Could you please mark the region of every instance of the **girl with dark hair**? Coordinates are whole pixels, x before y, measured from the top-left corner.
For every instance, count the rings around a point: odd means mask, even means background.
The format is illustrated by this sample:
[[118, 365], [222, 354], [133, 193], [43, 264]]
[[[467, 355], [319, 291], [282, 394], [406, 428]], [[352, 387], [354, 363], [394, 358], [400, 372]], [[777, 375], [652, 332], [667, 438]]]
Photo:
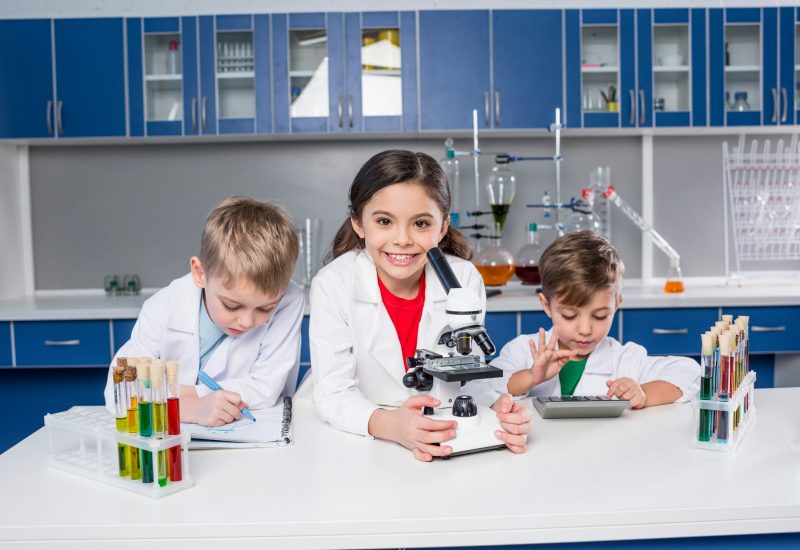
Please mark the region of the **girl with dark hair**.
[[[434, 398], [404, 387], [401, 380], [406, 370], [405, 358], [412, 356], [417, 348], [430, 348], [446, 322], [446, 294], [427, 262], [426, 251], [438, 245], [448, 256], [448, 260], [462, 286], [470, 288], [485, 301], [485, 292], [480, 275], [469, 260], [472, 253], [468, 240], [449, 224], [450, 193], [446, 176], [437, 162], [427, 154], [393, 149], [373, 156], [359, 171], [351, 186], [349, 215], [338, 231], [324, 267], [314, 279], [311, 289], [310, 339], [315, 404], [321, 417], [339, 429], [371, 437], [394, 441], [412, 450], [416, 459], [428, 461], [453, 452], [445, 442], [455, 437], [456, 422], [437, 421], [423, 415], [421, 409], [440, 405]], [[512, 451], [524, 453], [531, 414], [507, 395], [499, 398], [487, 383], [471, 382], [470, 392], [480, 404], [493, 407], [500, 415], [502, 429], [495, 433]]]

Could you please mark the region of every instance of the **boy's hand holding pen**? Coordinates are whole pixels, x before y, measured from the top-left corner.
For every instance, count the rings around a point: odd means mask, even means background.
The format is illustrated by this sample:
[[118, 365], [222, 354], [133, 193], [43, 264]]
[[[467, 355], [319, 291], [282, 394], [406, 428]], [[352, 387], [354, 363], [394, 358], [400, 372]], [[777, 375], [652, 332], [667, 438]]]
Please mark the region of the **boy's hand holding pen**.
[[194, 387], [189, 385], [182, 385], [180, 398], [181, 418], [183, 422], [195, 423], [200, 425], [216, 427], [225, 425], [241, 418], [243, 414], [242, 410], [248, 407], [247, 403], [243, 402], [240, 395], [235, 392], [223, 390], [215, 391], [203, 397], [198, 397]]
[[545, 329], [539, 328], [539, 343], [537, 347], [533, 339], [529, 340], [529, 344], [533, 361], [530, 371], [532, 387], [550, 379], [557, 375], [565, 364], [577, 356], [577, 351], [565, 349], [556, 349], [558, 341], [558, 328], [554, 326], [549, 343], [546, 343]]

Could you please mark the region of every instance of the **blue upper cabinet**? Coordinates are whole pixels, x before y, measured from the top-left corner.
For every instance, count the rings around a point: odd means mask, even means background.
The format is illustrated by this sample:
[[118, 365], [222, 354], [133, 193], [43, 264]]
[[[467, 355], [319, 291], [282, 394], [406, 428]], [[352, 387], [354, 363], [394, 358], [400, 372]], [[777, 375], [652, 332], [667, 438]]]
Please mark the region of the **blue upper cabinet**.
[[1, 20], [0, 25], [0, 51], [5, 52], [0, 58], [0, 127], [0, 138], [43, 138], [55, 136], [54, 112], [51, 20]]
[[490, 28], [488, 11], [419, 11], [419, 22], [420, 126], [422, 130], [472, 129], [473, 110], [478, 109], [477, 121], [479, 128], [490, 128], [493, 120], [490, 74]]
[[123, 22], [121, 18], [106, 19], [67, 19], [54, 21], [56, 82], [55, 131], [59, 137], [110, 137], [126, 135], [126, 127]]
[[127, 20], [129, 79], [129, 101], [131, 117], [131, 136], [243, 134], [268, 133], [272, 131], [270, 72], [270, 39], [269, 16], [236, 15], [232, 16], [215, 16], [133, 19]]
[[797, 23], [796, 8], [784, 7], [782, 8], [764, 8], [762, 25], [764, 78], [762, 86], [762, 93], [771, 103], [765, 105], [763, 125], [794, 125], [796, 120], [797, 98], [796, 76], [797, 72], [796, 50], [797, 38]]
[[493, 84], [491, 124], [495, 128], [547, 128], [554, 120], [554, 108], [563, 108], [563, 85], [562, 10], [496, 10], [491, 13], [492, 26], [492, 64]]

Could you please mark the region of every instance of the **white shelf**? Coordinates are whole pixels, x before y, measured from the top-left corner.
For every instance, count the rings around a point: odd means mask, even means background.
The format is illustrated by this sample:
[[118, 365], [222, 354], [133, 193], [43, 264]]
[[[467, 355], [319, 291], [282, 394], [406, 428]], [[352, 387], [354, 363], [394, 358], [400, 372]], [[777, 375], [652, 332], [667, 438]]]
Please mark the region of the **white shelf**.
[[656, 73], [675, 72], [688, 72], [690, 69], [690, 67], [686, 65], [674, 66], [662, 65], [664, 66], [655, 66], [652, 70]]
[[217, 79], [252, 79], [255, 75], [254, 71], [241, 71], [237, 72], [229, 72], [217, 73]]
[[743, 73], [760, 72], [760, 66], [756, 65], [741, 65], [737, 66], [725, 66], [725, 73]]
[[312, 77], [315, 73], [315, 71], [313, 70], [301, 71], [303, 70], [294, 70], [289, 72], [289, 76], [292, 77], [308, 77], [308, 78]]
[[362, 74], [366, 75], [389, 76], [401, 76], [401, 70], [393, 69], [362, 69]]
[[601, 67], [582, 67], [581, 70], [582, 73], [595, 74], [602, 74], [615, 73], [619, 71], [618, 66], [603, 66]]
[[173, 81], [181, 81], [183, 77], [182, 74], [154, 74], [150, 75], [145, 75], [145, 81], [149, 82], [158, 81], [162, 81], [166, 82]]

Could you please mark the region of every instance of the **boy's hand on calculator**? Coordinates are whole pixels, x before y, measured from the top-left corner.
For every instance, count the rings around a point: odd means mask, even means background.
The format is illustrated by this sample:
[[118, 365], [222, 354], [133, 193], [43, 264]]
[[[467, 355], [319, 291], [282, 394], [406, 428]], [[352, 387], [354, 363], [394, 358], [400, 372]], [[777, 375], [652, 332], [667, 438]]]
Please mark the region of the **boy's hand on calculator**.
[[537, 385], [552, 378], [559, 373], [562, 367], [576, 356], [577, 352], [573, 350], [563, 349], [556, 349], [558, 338], [558, 328], [554, 327], [551, 335], [550, 342], [546, 343], [545, 332], [543, 328], [539, 328], [539, 343], [537, 347], [532, 338], [529, 342], [533, 363], [530, 369], [532, 385]]
[[607, 395], [609, 397], [616, 397], [620, 399], [626, 399], [630, 401], [630, 405], [632, 409], [637, 409], [642, 408], [646, 405], [647, 397], [642, 387], [629, 377], [622, 377], [615, 380], [607, 380], [606, 384], [609, 388]]

